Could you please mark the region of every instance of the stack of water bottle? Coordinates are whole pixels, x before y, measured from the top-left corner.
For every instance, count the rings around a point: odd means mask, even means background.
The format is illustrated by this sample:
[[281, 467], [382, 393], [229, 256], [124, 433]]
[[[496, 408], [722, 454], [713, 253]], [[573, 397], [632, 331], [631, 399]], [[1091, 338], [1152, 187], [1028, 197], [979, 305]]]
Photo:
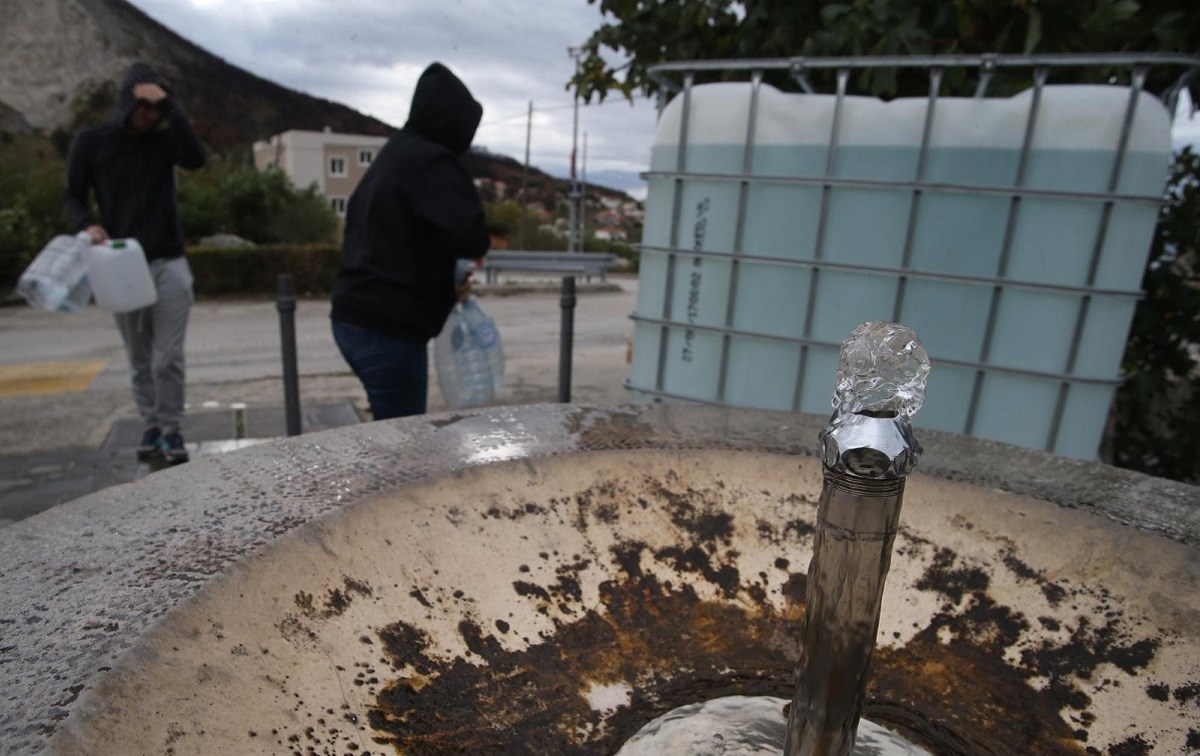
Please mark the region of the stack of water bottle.
[[[435, 343], [434, 354], [439, 388], [448, 409], [486, 405], [494, 400], [496, 390], [503, 384], [505, 363], [502, 342], [494, 321], [479, 304], [475, 297], [471, 296], [464, 302], [456, 303]], [[474, 263], [470, 261], [460, 261], [456, 275], [456, 283], [460, 284]]]
[[75, 236], [63, 235], [55, 236], [35, 258], [18, 280], [17, 291], [30, 305], [49, 311], [76, 312], [85, 307], [92, 297], [92, 290], [87, 277], [88, 262], [85, 254], [92, 241], [86, 231]]

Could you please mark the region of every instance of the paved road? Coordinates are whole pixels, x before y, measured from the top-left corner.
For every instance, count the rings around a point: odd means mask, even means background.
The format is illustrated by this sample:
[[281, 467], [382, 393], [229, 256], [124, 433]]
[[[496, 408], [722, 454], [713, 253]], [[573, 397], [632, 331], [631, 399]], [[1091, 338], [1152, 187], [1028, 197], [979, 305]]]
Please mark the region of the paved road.
[[[0, 380], [18, 366], [33, 363], [103, 363], [86, 390], [128, 389], [128, 372], [120, 340], [108, 314], [94, 307], [73, 315], [47, 313], [27, 307], [0, 309]], [[187, 342], [188, 383], [202, 385], [243, 382], [280, 375], [278, 316], [273, 302], [198, 302], [193, 311]], [[497, 322], [508, 358], [522, 362], [550, 360], [557, 365], [560, 314], [558, 293], [552, 291], [506, 296], [488, 295], [485, 290], [480, 301]], [[580, 359], [601, 352], [623, 356], [628, 336], [633, 332], [627, 315], [633, 310], [637, 284], [634, 278], [619, 281], [620, 291], [581, 294], [576, 309], [575, 350]], [[330, 336], [327, 301], [301, 301], [295, 314], [301, 376], [334, 375], [348, 370]], [[6, 393], [0, 382], [0, 397]]]
[[[130, 397], [128, 371], [120, 339], [108, 313], [93, 307], [76, 314], [47, 313], [27, 307], [0, 308], [0, 525], [92, 490], [150, 473], [113, 451], [113, 429], [125, 429], [137, 414]], [[249, 409], [278, 407], [283, 403], [278, 316], [273, 302], [198, 302], [193, 311], [187, 342], [189, 415], [230, 411], [230, 405], [246, 404]], [[533, 292], [500, 296], [516, 287], [503, 282], [492, 290], [481, 289], [481, 304], [496, 319], [506, 352], [506, 383], [495, 404], [522, 404], [557, 401], [560, 310], [557, 283], [533, 287]], [[625, 402], [626, 353], [637, 289], [636, 279], [623, 278], [599, 291], [581, 285], [575, 320], [573, 402], [611, 406]], [[349, 401], [364, 419], [369, 416], [364, 393], [339, 354], [330, 334], [327, 301], [302, 301], [296, 314], [302, 404], [307, 408]], [[445, 409], [431, 375], [430, 412]], [[220, 450], [221, 445], [189, 445], [194, 454]]]

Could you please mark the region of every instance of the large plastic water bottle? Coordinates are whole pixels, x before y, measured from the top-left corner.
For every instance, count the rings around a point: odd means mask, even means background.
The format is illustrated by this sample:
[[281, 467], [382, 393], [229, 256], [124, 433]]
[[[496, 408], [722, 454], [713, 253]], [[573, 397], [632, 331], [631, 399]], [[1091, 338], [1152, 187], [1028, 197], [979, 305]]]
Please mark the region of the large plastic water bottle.
[[473, 296], [461, 305], [462, 317], [471, 329], [477, 343], [486, 354], [492, 378], [493, 389], [498, 390], [503, 384], [505, 375], [505, 360], [501, 338], [494, 321], [478, 303], [477, 299]]
[[459, 303], [451, 312], [441, 332], [435, 341], [434, 350], [438, 384], [447, 407], [454, 408], [485, 405], [494, 399], [494, 384], [488, 353], [464, 313], [467, 308]]
[[68, 292], [66, 297], [58, 307], [58, 311], [65, 312], [78, 312], [87, 306], [92, 298], [92, 293], [90, 283], [88, 279], [84, 277]]
[[87, 279], [87, 254], [92, 241], [86, 231], [74, 236], [64, 235], [56, 236], [45, 246], [19, 278], [16, 290], [30, 305], [49, 311], [75, 312], [85, 307], [91, 298], [91, 288]]

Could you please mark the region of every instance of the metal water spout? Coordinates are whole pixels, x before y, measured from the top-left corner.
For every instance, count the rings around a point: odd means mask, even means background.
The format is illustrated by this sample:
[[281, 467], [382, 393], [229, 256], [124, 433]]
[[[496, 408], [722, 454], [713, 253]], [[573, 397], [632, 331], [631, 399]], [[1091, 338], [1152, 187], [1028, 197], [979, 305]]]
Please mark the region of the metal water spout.
[[876, 724], [865, 722], [861, 745], [856, 749], [867, 672], [878, 628], [882, 596], [901, 508], [906, 476], [914, 469], [921, 450], [912, 433], [911, 418], [922, 404], [930, 365], [926, 351], [910, 327], [872, 320], [856, 328], [842, 344], [831, 420], [821, 434], [824, 476], [813, 555], [807, 575], [807, 602], [801, 634], [801, 652], [795, 690], [786, 723], [782, 713], [786, 701], [773, 697], [729, 696], [676, 708], [647, 724], [623, 745], [619, 756], [648, 756], [666, 753], [686, 753], [704, 756], [734, 753], [797, 756], [864, 754], [911, 756], [928, 752]]
[[922, 403], [930, 367], [927, 353], [910, 327], [872, 320], [857, 327], [843, 343], [839, 361], [833, 416], [821, 434], [824, 474], [813, 557], [808, 572], [806, 608], [796, 686], [787, 723], [785, 756], [845, 755], [853, 750], [863, 704], [866, 672], [876, 640], [883, 590], [901, 509], [906, 477], [915, 467], [921, 448], [913, 435], [911, 419]]

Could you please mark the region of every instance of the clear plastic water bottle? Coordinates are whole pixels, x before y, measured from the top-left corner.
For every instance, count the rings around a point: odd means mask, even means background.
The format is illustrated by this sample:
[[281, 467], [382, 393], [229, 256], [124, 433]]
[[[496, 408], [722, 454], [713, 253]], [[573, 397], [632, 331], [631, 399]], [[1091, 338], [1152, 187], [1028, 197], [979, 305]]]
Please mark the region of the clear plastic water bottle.
[[57, 311], [64, 312], [76, 312], [81, 310], [87, 306], [91, 300], [93, 294], [89, 279], [86, 276], [78, 281], [70, 290], [57, 308]]
[[476, 341], [486, 354], [492, 378], [493, 390], [497, 390], [504, 384], [505, 360], [501, 338], [494, 321], [478, 303], [475, 297], [471, 297], [461, 305], [463, 318], [472, 330]]
[[494, 398], [494, 384], [487, 352], [478, 339], [476, 331], [464, 316], [465, 306], [459, 303], [451, 312], [441, 333], [435, 341], [434, 349], [438, 383], [446, 405], [451, 408], [478, 406], [490, 403]]
[[91, 242], [89, 235], [83, 232], [75, 236], [62, 235], [56, 236], [45, 246], [19, 278], [16, 291], [31, 305], [50, 311], [75, 312], [86, 306], [91, 297], [91, 288], [87, 280], [87, 252]]

